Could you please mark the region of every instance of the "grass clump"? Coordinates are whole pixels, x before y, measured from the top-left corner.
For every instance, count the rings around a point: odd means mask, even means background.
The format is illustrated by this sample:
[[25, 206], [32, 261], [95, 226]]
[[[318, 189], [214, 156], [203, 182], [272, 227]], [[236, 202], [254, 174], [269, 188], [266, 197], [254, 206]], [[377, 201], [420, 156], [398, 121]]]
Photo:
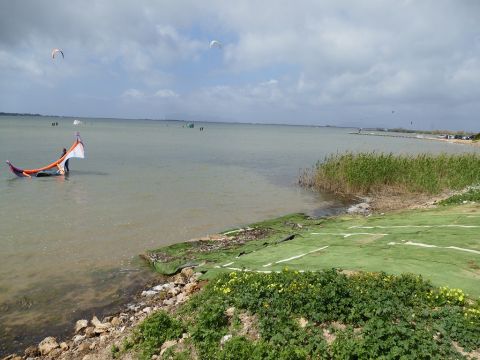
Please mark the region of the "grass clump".
[[440, 205], [451, 205], [462, 204], [466, 202], [480, 202], [480, 187], [475, 187], [477, 188], [472, 188], [467, 191], [467, 192], [460, 194], [454, 195], [446, 199], [439, 202]]
[[363, 195], [378, 191], [389, 191], [409, 193], [422, 193], [435, 194], [447, 189], [460, 189], [480, 181], [480, 156], [474, 153], [456, 154], [439, 154], [399, 155], [370, 152], [355, 154], [351, 153], [330, 155], [322, 163], [318, 162], [313, 171], [306, 172], [298, 179], [301, 185], [310, 186], [319, 190], [330, 191], [337, 193]]
[[169, 315], [169, 314], [163, 311], [159, 311], [150, 316], [139, 325], [138, 331], [135, 335], [133, 341], [141, 354], [140, 358], [147, 360], [151, 359], [152, 355], [157, 352], [165, 341], [179, 338], [183, 333], [184, 329], [182, 323]]

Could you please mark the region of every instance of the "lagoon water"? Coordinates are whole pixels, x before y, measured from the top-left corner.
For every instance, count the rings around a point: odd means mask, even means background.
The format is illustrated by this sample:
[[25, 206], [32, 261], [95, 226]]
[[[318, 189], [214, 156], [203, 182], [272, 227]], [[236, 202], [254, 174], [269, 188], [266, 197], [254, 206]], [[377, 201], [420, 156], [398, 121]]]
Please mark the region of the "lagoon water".
[[[86, 146], [86, 159], [71, 159], [69, 176], [31, 179], [17, 178], [10, 173], [6, 164], [0, 167], [0, 354], [20, 348], [47, 335], [54, 335], [72, 327], [72, 321], [118, 303], [126, 297], [124, 291], [142, 283], [149, 273], [138, 259], [138, 254], [146, 250], [293, 212], [319, 214], [344, 205], [332, 197], [299, 189], [295, 184], [300, 169], [308, 168], [329, 154], [342, 151], [431, 152], [452, 152], [479, 151], [471, 147], [417, 139], [349, 135], [350, 129], [270, 125], [196, 123], [195, 129], [187, 129], [182, 122], [105, 119], [81, 119], [85, 125], [73, 126], [73, 118], [25, 117], [5, 117], [0, 117], [0, 160], [11, 160], [17, 167], [34, 168], [54, 160], [72, 143], [74, 132], [79, 130]], [[58, 126], [52, 127], [51, 122], [59, 122]]]

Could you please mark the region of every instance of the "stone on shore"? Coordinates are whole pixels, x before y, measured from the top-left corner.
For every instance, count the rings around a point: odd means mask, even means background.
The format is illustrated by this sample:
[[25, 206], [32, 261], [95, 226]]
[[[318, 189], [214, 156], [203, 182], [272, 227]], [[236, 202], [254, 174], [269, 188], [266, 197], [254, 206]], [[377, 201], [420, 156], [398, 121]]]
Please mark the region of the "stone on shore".
[[32, 357], [36, 357], [41, 354], [40, 353], [37, 346], [30, 346], [25, 349], [24, 354], [26, 358]]
[[41, 355], [46, 355], [50, 353], [53, 350], [59, 347], [59, 345], [54, 337], [48, 337], [43, 340], [40, 343], [38, 347], [39, 351], [40, 351]]
[[116, 327], [120, 325], [121, 323], [121, 319], [118, 317], [113, 317], [111, 321], [112, 326]]
[[75, 333], [81, 332], [80, 331], [88, 326], [88, 320], [84, 319], [77, 321], [75, 327]]
[[95, 327], [94, 331], [97, 335], [98, 334], [108, 331], [108, 329], [112, 326], [111, 324], [106, 322], [104, 323], [100, 322], [100, 320], [95, 316], [94, 316], [91, 321], [92, 325]]
[[181, 274], [188, 279], [192, 277], [194, 274], [194, 272], [192, 268], [185, 268], [181, 270]]

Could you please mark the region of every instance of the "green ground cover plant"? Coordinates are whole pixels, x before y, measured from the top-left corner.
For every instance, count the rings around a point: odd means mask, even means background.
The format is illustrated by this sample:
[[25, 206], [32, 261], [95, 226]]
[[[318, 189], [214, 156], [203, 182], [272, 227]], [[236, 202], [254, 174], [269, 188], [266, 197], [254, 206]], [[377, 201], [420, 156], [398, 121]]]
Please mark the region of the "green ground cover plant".
[[318, 162], [313, 170], [305, 172], [299, 179], [299, 183], [305, 186], [309, 186], [322, 191], [329, 191], [337, 193], [363, 195], [380, 191], [388, 191], [410, 193], [422, 193], [435, 194], [447, 189], [461, 189], [480, 181], [480, 155], [474, 153], [454, 154], [438, 154], [399, 155], [370, 152], [368, 153], [355, 153], [336, 154], [326, 157], [323, 162]]
[[181, 322], [173, 318], [167, 313], [163, 311], [158, 311], [149, 317], [148, 320], [141, 323], [136, 332], [131, 340], [130, 346], [135, 346], [140, 350], [140, 354], [139, 358], [143, 360], [150, 360], [152, 356], [161, 346], [165, 341], [179, 338], [183, 333], [184, 329]]
[[[144, 355], [156, 353], [168, 334], [181, 336], [177, 329], [182, 328], [189, 332], [192, 341], [188, 347], [179, 348], [177, 353], [174, 346], [169, 353], [169, 358], [176, 359], [188, 358], [194, 354], [201, 359], [364, 359], [370, 358], [395, 359], [461, 359], [466, 354], [480, 349], [480, 301], [468, 298], [462, 290], [434, 286], [419, 275], [403, 274], [399, 276], [373, 272], [360, 272], [348, 275], [334, 269], [315, 272], [300, 272], [286, 269], [277, 273], [232, 272], [220, 274], [175, 314], [176, 320], [160, 321], [153, 315], [140, 326], [138, 339], [151, 339], [136, 345]], [[249, 331], [245, 331], [245, 324], [241, 321], [247, 316], [256, 320], [251, 323]], [[226, 335], [231, 335], [231, 339], [221, 344], [221, 339]], [[166, 324], [171, 324], [172, 328], [165, 328]]]
[[446, 199], [439, 202], [440, 205], [450, 205], [461, 204], [467, 202], [480, 202], [480, 187], [474, 187], [476, 188], [472, 188], [465, 192], [461, 194], [454, 195]]

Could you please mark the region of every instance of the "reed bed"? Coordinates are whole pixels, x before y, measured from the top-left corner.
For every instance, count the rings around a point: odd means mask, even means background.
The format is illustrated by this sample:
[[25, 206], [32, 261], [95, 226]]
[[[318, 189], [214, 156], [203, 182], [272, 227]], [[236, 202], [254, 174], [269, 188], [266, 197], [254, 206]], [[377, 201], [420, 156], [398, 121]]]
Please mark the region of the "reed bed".
[[472, 153], [458, 154], [438, 154], [399, 155], [371, 152], [366, 153], [356, 153], [334, 154], [325, 158], [323, 162], [318, 162], [314, 168], [303, 172], [299, 178], [299, 184], [319, 190], [343, 194], [364, 195], [376, 192], [419, 193], [437, 194], [445, 190], [460, 190], [470, 185], [480, 183], [480, 155]]

